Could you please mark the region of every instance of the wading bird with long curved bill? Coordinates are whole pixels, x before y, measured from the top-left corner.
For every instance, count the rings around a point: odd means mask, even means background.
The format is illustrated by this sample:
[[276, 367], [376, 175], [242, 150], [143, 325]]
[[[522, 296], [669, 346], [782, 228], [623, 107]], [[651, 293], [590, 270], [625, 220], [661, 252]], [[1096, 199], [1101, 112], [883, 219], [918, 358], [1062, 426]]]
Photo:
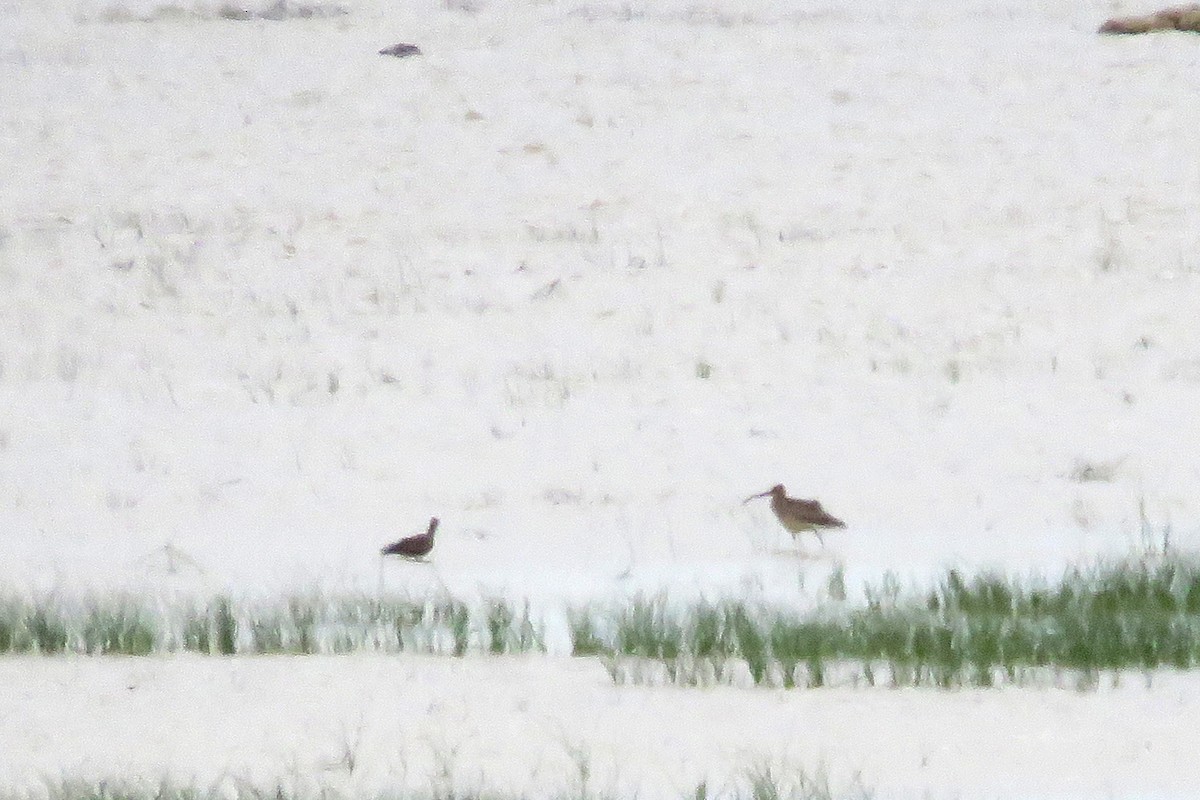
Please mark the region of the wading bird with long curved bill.
[[787, 497], [785, 486], [779, 483], [767, 491], [747, 497], [743, 504], [747, 503], [754, 499], [769, 496], [771, 500], [771, 508], [781, 524], [791, 533], [794, 539], [798, 539], [799, 534], [812, 531], [817, 537], [819, 542], [824, 546], [822, 530], [847, 527], [844, 522], [825, 511], [819, 501]]

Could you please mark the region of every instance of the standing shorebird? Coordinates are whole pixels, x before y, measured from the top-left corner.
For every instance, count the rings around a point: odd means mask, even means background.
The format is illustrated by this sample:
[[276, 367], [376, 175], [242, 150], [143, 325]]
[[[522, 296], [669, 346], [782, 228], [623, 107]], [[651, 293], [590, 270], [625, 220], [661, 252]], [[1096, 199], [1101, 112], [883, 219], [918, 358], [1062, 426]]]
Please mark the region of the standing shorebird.
[[845, 527], [845, 523], [824, 510], [819, 501], [792, 498], [787, 496], [785, 487], [781, 484], [777, 484], [767, 491], [747, 497], [743, 504], [760, 497], [770, 496], [772, 510], [780, 522], [792, 535], [795, 540], [801, 532], [814, 532], [822, 546], [824, 546], [822, 531], [826, 529]]
[[430, 521], [427, 531], [422, 534], [407, 537], [388, 545], [381, 549], [381, 555], [398, 555], [410, 560], [423, 561], [425, 556], [432, 550], [435, 534], [439, 524], [438, 518], [433, 517]]

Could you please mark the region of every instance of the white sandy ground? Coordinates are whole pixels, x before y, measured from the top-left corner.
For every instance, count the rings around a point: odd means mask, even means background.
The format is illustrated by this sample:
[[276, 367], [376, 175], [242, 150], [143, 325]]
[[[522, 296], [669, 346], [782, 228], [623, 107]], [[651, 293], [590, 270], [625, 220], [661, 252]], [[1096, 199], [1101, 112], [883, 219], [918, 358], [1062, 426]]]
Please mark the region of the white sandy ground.
[[[1136, 6], [1103, 2], [582, 2], [314, 3], [333, 17], [221, 20], [218, 3], [141, 0], [0, 1], [0, 580], [11, 589], [69, 592], [134, 586], [181, 593], [265, 593], [294, 585], [424, 592], [440, 581], [459, 596], [604, 597], [644, 589], [816, 598], [830, 565], [844, 562], [852, 587], [890, 571], [914, 583], [951, 564], [1056, 572], [1072, 560], [1200, 539], [1200, 157], [1200, 49], [1189, 35], [1097, 38], [1098, 21]], [[282, 713], [341, 721], [365, 706], [392, 725], [435, 725], [362, 700], [371, 686], [406, 697], [408, 682], [380, 677], [416, 668], [424, 698], [469, 715], [462, 731], [523, 722], [482, 700], [554, 685], [553, 713], [584, 729], [596, 711], [599, 747], [634, 747], [631, 721], [597, 711], [628, 703], [702, 748], [780, 734], [741, 708], [794, 720], [802, 756], [844, 730], [827, 759], [897, 786], [1008, 792], [1098, 794], [1198, 786], [1178, 726], [1196, 696], [1190, 678], [1161, 689], [1083, 696], [1057, 692], [801, 694], [613, 690], [590, 666], [485, 666], [351, 660], [298, 663], [198, 661], [4, 662], [6, 703], [65, 720], [35, 740], [4, 717], [5, 781], [32, 776], [12, 754], [38, 752], [38, 768], [120, 767], [118, 754], [71, 749], [65, 730], [155, 761], [158, 734], [173, 714], [208, 714], [202, 702], [263, 671], [254, 701], [211, 706], [252, 720], [208, 729], [297, 755], [327, 746], [327, 732], [274, 724]], [[798, 557], [763, 505], [739, 501], [780, 481], [849, 521], [850, 528]], [[379, 564], [376, 548], [440, 515], [444, 522], [433, 568]], [[354, 693], [330, 708], [287, 700], [307, 680]], [[125, 670], [164, 682], [149, 706], [125, 689]], [[220, 770], [229, 758], [179, 746], [197, 772]], [[375, 52], [400, 40], [419, 43], [425, 56], [396, 61]], [[1111, 481], [1072, 480], [1081, 463], [1110, 472]], [[1061, 764], [1043, 757], [1051, 741], [1065, 741]], [[88, 681], [111, 682], [103, 710]], [[168, 564], [166, 544], [195, 564]]]
[[0, 683], [8, 687], [0, 703], [0, 779], [36, 784], [46, 776], [136, 776], [154, 783], [164, 776], [205, 786], [274, 785], [303, 789], [320, 784], [347, 792], [407, 787], [417, 790], [478, 788], [551, 793], [568, 789], [579, 773], [575, 754], [586, 753], [593, 774], [589, 790], [657, 800], [691, 795], [697, 783], [707, 780], [711, 790], [738, 788], [748, 767], [825, 769], [833, 786], [848, 786], [855, 777], [883, 798], [970, 798], [1193, 797], [1200, 778], [1195, 719], [1200, 710], [1200, 676], [1158, 674], [1149, 690], [1140, 676], [1095, 692], [1031, 689], [953, 691], [891, 690], [744, 691], [615, 687], [595, 660], [330, 657], [231, 659], [183, 657], [123, 659], [7, 659], [0, 662]]
[[[0, 572], [7, 581], [55, 589], [145, 581], [166, 542], [194, 557], [206, 583], [249, 591], [294, 583], [376, 586], [378, 545], [443, 517], [437, 564], [455, 589], [598, 594], [638, 584], [739, 591], [744, 584], [794, 585], [796, 560], [765, 506], [739, 500], [780, 480], [851, 523], [816, 561], [842, 560], [854, 576], [922, 575], [953, 562], [1055, 570], [1068, 559], [1141, 547], [1140, 501], [1153, 531], [1196, 544], [1200, 427], [1200, 159], [1194, 157], [1200, 110], [1193, 82], [1200, 56], [1193, 37], [1100, 38], [1092, 30], [1111, 5], [1065, 3], [496, 3], [471, 12], [451, 3], [355, 4], [342, 16], [281, 21], [211, 19], [211, 4], [53, 2], [3, 6], [0, 37]], [[1109, 483], [1070, 480], [1076, 461], [1115, 466]], [[375, 51], [398, 40], [419, 42], [426, 56], [396, 61]], [[389, 586], [426, 580], [393, 570]]]

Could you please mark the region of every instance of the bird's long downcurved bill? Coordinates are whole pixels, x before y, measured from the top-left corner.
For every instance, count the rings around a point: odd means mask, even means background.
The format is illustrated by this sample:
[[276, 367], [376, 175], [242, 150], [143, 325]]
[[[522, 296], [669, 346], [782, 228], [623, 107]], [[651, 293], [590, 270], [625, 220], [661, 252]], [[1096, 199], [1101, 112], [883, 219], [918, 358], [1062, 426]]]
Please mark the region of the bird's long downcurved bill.
[[772, 494], [772, 490], [768, 490], [761, 493], [756, 494], [746, 498], [743, 502], [743, 505], [747, 503], [751, 500], [767, 496]]

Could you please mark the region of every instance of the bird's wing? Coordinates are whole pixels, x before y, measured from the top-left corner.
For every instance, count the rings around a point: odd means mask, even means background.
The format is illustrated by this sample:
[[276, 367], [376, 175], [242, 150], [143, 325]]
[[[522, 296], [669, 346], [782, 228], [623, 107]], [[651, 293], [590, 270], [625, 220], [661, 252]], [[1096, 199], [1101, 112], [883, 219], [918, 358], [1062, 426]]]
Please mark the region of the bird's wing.
[[827, 525], [840, 526], [845, 524], [842, 521], [825, 510], [818, 500], [798, 500], [804, 507], [807, 515], [815, 521], [819, 521]]

